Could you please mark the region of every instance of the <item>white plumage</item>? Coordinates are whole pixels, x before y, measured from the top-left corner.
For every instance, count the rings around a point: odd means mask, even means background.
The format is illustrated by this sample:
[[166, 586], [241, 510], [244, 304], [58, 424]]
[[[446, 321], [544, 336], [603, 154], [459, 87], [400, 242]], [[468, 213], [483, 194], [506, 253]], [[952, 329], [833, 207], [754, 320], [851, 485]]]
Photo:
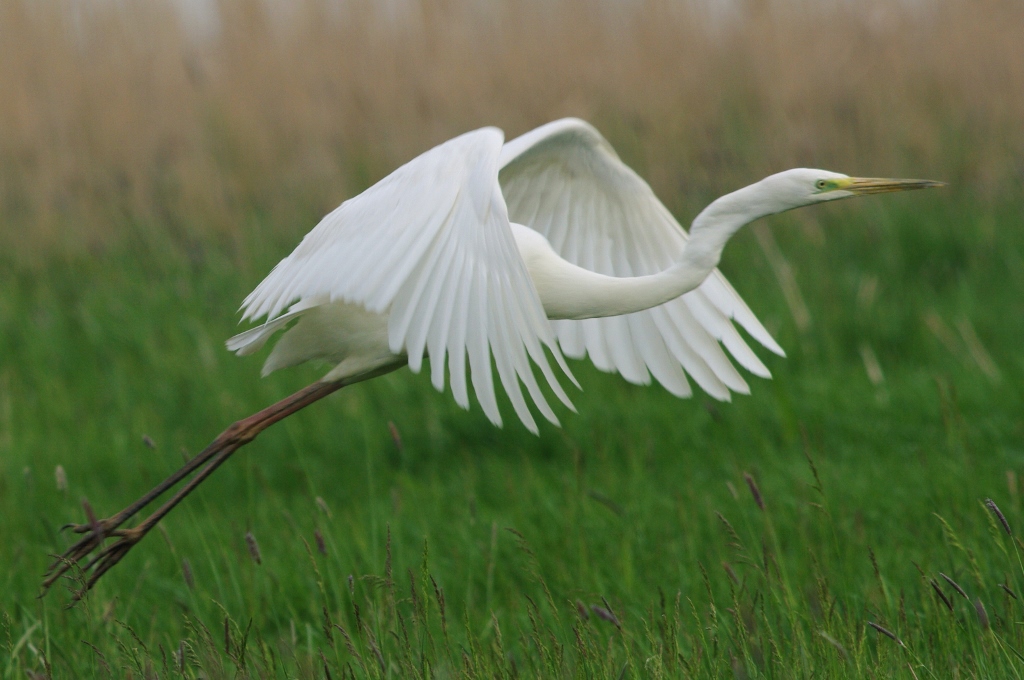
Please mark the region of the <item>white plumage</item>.
[[[502, 150], [500, 180], [511, 219], [541, 232], [561, 257], [586, 269], [619, 278], [653, 274], [666, 270], [677, 260], [687, 240], [686, 233], [645, 182], [633, 170], [621, 162], [610, 145], [593, 127], [579, 120], [571, 119], [552, 122], [507, 143]], [[600, 370], [619, 373], [632, 384], [649, 384], [649, 372], [675, 396], [691, 396], [683, 368], [707, 393], [719, 399], [729, 399], [729, 389], [747, 394], [749, 388], [716, 341], [721, 341], [743, 367], [760, 377], [769, 378], [770, 372], [745, 343], [732, 324], [732, 319], [775, 354], [785, 354], [717, 269], [697, 289], [661, 306], [624, 316], [553, 322], [562, 352], [575, 359], [587, 354]]]
[[564, 119], [545, 125], [504, 144], [501, 130], [485, 128], [461, 135], [422, 154], [326, 216], [243, 302], [244, 320], [267, 316], [268, 322], [228, 340], [227, 347], [241, 355], [255, 352], [275, 333], [297, 318], [267, 359], [263, 373], [317, 358], [335, 364], [324, 380], [352, 383], [407, 364], [416, 373], [429, 356], [432, 384], [443, 391], [446, 360], [453, 395], [460, 407], [469, 408], [466, 357], [474, 391], [489, 420], [500, 426], [490, 358], [520, 420], [534, 433], [538, 429], [520, 387], [524, 384], [534, 404], [550, 422], [559, 423], [536, 380], [530, 362], [538, 367], [551, 391], [571, 410], [572, 406], [547, 359], [549, 355], [572, 382], [576, 382], [562, 357], [590, 357], [596, 366], [638, 384], [649, 384], [651, 375], [677, 397], [691, 396], [687, 373], [708, 395], [727, 401], [731, 391], [748, 393], [750, 389], [723, 349], [752, 374], [768, 379], [770, 372], [734, 327], [734, 322], [773, 353], [785, 354], [716, 267], [727, 238], [750, 220], [801, 205], [855, 195], [855, 184], [869, 182], [879, 192], [880, 180], [857, 180], [826, 171], [798, 169], [776, 175], [715, 201], [696, 218], [691, 239], [644, 181], [621, 161], [606, 140], [584, 120]]

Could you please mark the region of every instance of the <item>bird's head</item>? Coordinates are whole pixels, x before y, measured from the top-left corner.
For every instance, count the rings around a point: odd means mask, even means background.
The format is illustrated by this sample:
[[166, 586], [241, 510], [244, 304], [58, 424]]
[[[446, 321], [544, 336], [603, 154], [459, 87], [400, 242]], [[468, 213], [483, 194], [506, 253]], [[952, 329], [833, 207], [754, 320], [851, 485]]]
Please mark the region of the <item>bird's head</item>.
[[721, 197], [710, 204], [693, 220], [690, 230], [690, 239], [679, 264], [683, 271], [703, 272], [704, 276], [717, 265], [722, 251], [729, 238], [745, 225], [757, 219], [804, 206], [863, 195], [902, 191], [941, 186], [945, 183], [929, 180], [868, 178], [853, 177], [825, 170], [798, 168], [774, 174], [760, 181]]
[[912, 190], [933, 187], [944, 186], [943, 182], [929, 180], [850, 177], [839, 173], [816, 169], [797, 168], [771, 175], [759, 183], [765, 189], [764, 196], [778, 202], [777, 209], [770, 212], [778, 212], [817, 203], [864, 195]]

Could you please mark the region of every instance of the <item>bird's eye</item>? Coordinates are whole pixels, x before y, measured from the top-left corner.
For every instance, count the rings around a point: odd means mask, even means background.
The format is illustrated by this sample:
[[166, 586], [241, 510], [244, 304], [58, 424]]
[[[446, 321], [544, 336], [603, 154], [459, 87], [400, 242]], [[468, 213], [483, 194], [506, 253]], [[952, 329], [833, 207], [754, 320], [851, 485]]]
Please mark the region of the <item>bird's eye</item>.
[[821, 179], [815, 182], [815, 187], [820, 190], [823, 190], [827, 188], [828, 184], [827, 180]]

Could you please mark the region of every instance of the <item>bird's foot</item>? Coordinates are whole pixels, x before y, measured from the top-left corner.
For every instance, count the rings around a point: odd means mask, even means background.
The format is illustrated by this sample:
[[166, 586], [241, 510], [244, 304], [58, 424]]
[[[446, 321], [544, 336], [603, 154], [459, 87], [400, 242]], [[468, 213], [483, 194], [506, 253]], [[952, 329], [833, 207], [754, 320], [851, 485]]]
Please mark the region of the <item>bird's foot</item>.
[[[42, 586], [44, 594], [62, 577], [74, 569], [85, 579], [82, 588], [74, 592], [72, 604], [80, 600], [102, 575], [119, 561], [141, 539], [145, 532], [139, 528], [127, 529], [118, 528], [127, 519], [120, 514], [107, 519], [97, 520], [88, 504], [84, 503], [88, 519], [87, 523], [65, 525], [62, 530], [69, 529], [76, 534], [84, 534], [81, 538], [61, 554], [57, 556], [47, 569]], [[106, 547], [102, 545], [109, 538], [118, 538], [116, 542]]]

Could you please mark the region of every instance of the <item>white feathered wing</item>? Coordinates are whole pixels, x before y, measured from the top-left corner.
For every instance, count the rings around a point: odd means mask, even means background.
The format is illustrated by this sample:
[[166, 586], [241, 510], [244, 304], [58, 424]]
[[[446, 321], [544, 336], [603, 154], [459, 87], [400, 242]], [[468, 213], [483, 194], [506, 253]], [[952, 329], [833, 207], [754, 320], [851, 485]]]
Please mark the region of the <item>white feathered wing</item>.
[[[625, 277], [652, 274], [665, 270], [677, 260], [687, 240], [687, 234], [639, 175], [621, 162], [611, 146], [590, 124], [578, 119], [562, 119], [540, 127], [505, 144], [500, 155], [500, 182], [511, 221], [533, 228], [547, 238], [557, 254], [575, 265], [606, 275]], [[684, 398], [692, 393], [684, 373], [688, 373], [709, 395], [728, 400], [731, 390], [748, 394], [749, 388], [721, 348], [720, 341], [742, 366], [757, 376], [770, 377], [769, 371], [748, 346], [731, 322], [735, 321], [773, 353], [785, 354], [720, 272], [716, 269], [697, 289], [658, 307], [625, 316], [551, 322], [564, 355], [580, 359], [587, 354], [599, 369], [618, 373], [634, 384], [649, 384], [651, 374], [673, 394]]]
[[297, 300], [294, 310], [301, 314], [303, 301], [341, 301], [361, 305], [371, 312], [387, 315], [388, 344], [395, 355], [407, 354], [410, 369], [419, 372], [425, 353], [430, 357], [432, 383], [443, 390], [446, 354], [454, 399], [462, 408], [469, 408], [465, 361], [468, 354], [474, 392], [485, 413], [497, 426], [501, 424], [491, 369], [492, 354], [499, 378], [519, 417], [533, 433], [538, 430], [518, 384], [522, 381], [542, 414], [554, 424], [559, 422], [543, 396], [531, 369], [530, 358], [541, 370], [553, 392], [571, 409], [572, 405], [554, 375], [544, 351], [544, 345], [571, 379], [529, 275], [516, 247], [496, 173], [504, 135], [497, 128], [485, 128], [456, 137], [419, 156], [327, 215], [243, 302], [244, 320], [267, 316], [267, 333], [236, 336], [228, 346], [239, 351], [248, 342], [254, 349], [283, 324], [282, 314]]

